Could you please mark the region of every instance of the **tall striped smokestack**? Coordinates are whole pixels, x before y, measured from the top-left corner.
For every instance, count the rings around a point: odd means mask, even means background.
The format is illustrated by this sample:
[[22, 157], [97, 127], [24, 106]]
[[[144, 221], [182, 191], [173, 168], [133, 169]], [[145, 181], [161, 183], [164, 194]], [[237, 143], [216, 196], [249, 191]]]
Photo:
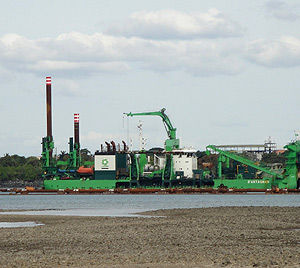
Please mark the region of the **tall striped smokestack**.
[[51, 77], [46, 77], [46, 101], [47, 119], [47, 136], [51, 138], [51, 142], [53, 140], [52, 133], [52, 114], [51, 97]]
[[79, 137], [79, 113], [74, 113], [74, 136], [75, 148], [78, 149], [78, 152], [80, 148]]

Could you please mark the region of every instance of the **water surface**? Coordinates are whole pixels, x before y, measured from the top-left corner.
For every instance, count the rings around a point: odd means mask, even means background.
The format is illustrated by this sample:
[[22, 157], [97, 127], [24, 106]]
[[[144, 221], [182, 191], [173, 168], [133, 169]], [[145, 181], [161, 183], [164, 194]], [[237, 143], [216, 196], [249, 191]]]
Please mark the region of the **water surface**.
[[5, 210], [43, 210], [39, 211], [24, 212], [28, 215], [59, 215], [82, 216], [126, 216], [144, 211], [163, 209], [188, 208], [220, 207], [225, 206], [280, 206], [278, 207], [300, 206], [300, 195], [277, 195], [255, 194], [213, 195], [209, 194], [193, 195], [188, 195], [0, 195], [0, 209]]

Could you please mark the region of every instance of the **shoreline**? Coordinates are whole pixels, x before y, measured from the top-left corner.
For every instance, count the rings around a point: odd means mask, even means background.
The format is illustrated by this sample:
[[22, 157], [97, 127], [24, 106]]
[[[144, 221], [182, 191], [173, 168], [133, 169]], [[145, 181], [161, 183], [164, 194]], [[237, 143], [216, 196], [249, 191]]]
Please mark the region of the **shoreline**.
[[45, 224], [40, 226], [21, 228], [0, 228], [0, 267], [7, 267], [110, 267], [124, 268], [135, 267], [271, 267], [300, 267], [300, 207], [217, 207], [211, 208], [158, 210], [138, 213], [144, 215], [165, 217], [137, 217], [59, 216], [27, 215], [0, 215], [0, 222], [13, 222], [32, 221]]

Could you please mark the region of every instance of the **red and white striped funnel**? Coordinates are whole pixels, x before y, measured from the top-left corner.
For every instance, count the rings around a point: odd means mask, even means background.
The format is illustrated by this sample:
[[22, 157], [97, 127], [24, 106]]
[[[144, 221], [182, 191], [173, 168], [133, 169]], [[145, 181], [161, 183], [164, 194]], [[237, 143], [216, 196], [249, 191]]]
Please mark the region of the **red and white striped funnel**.
[[79, 113], [74, 113], [74, 123], [79, 123]]
[[51, 77], [46, 77], [46, 85], [51, 85]]
[[79, 150], [80, 148], [79, 133], [79, 113], [74, 113], [74, 136], [75, 146], [76, 146], [75, 148]]

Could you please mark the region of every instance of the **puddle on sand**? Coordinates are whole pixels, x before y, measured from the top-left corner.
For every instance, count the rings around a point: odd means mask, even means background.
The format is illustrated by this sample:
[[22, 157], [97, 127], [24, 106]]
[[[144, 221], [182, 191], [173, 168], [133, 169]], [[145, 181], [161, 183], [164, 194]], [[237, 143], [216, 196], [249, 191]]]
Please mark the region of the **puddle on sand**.
[[10, 228], [27, 227], [34, 227], [44, 225], [44, 224], [37, 223], [33, 222], [0, 222], [0, 228]]

